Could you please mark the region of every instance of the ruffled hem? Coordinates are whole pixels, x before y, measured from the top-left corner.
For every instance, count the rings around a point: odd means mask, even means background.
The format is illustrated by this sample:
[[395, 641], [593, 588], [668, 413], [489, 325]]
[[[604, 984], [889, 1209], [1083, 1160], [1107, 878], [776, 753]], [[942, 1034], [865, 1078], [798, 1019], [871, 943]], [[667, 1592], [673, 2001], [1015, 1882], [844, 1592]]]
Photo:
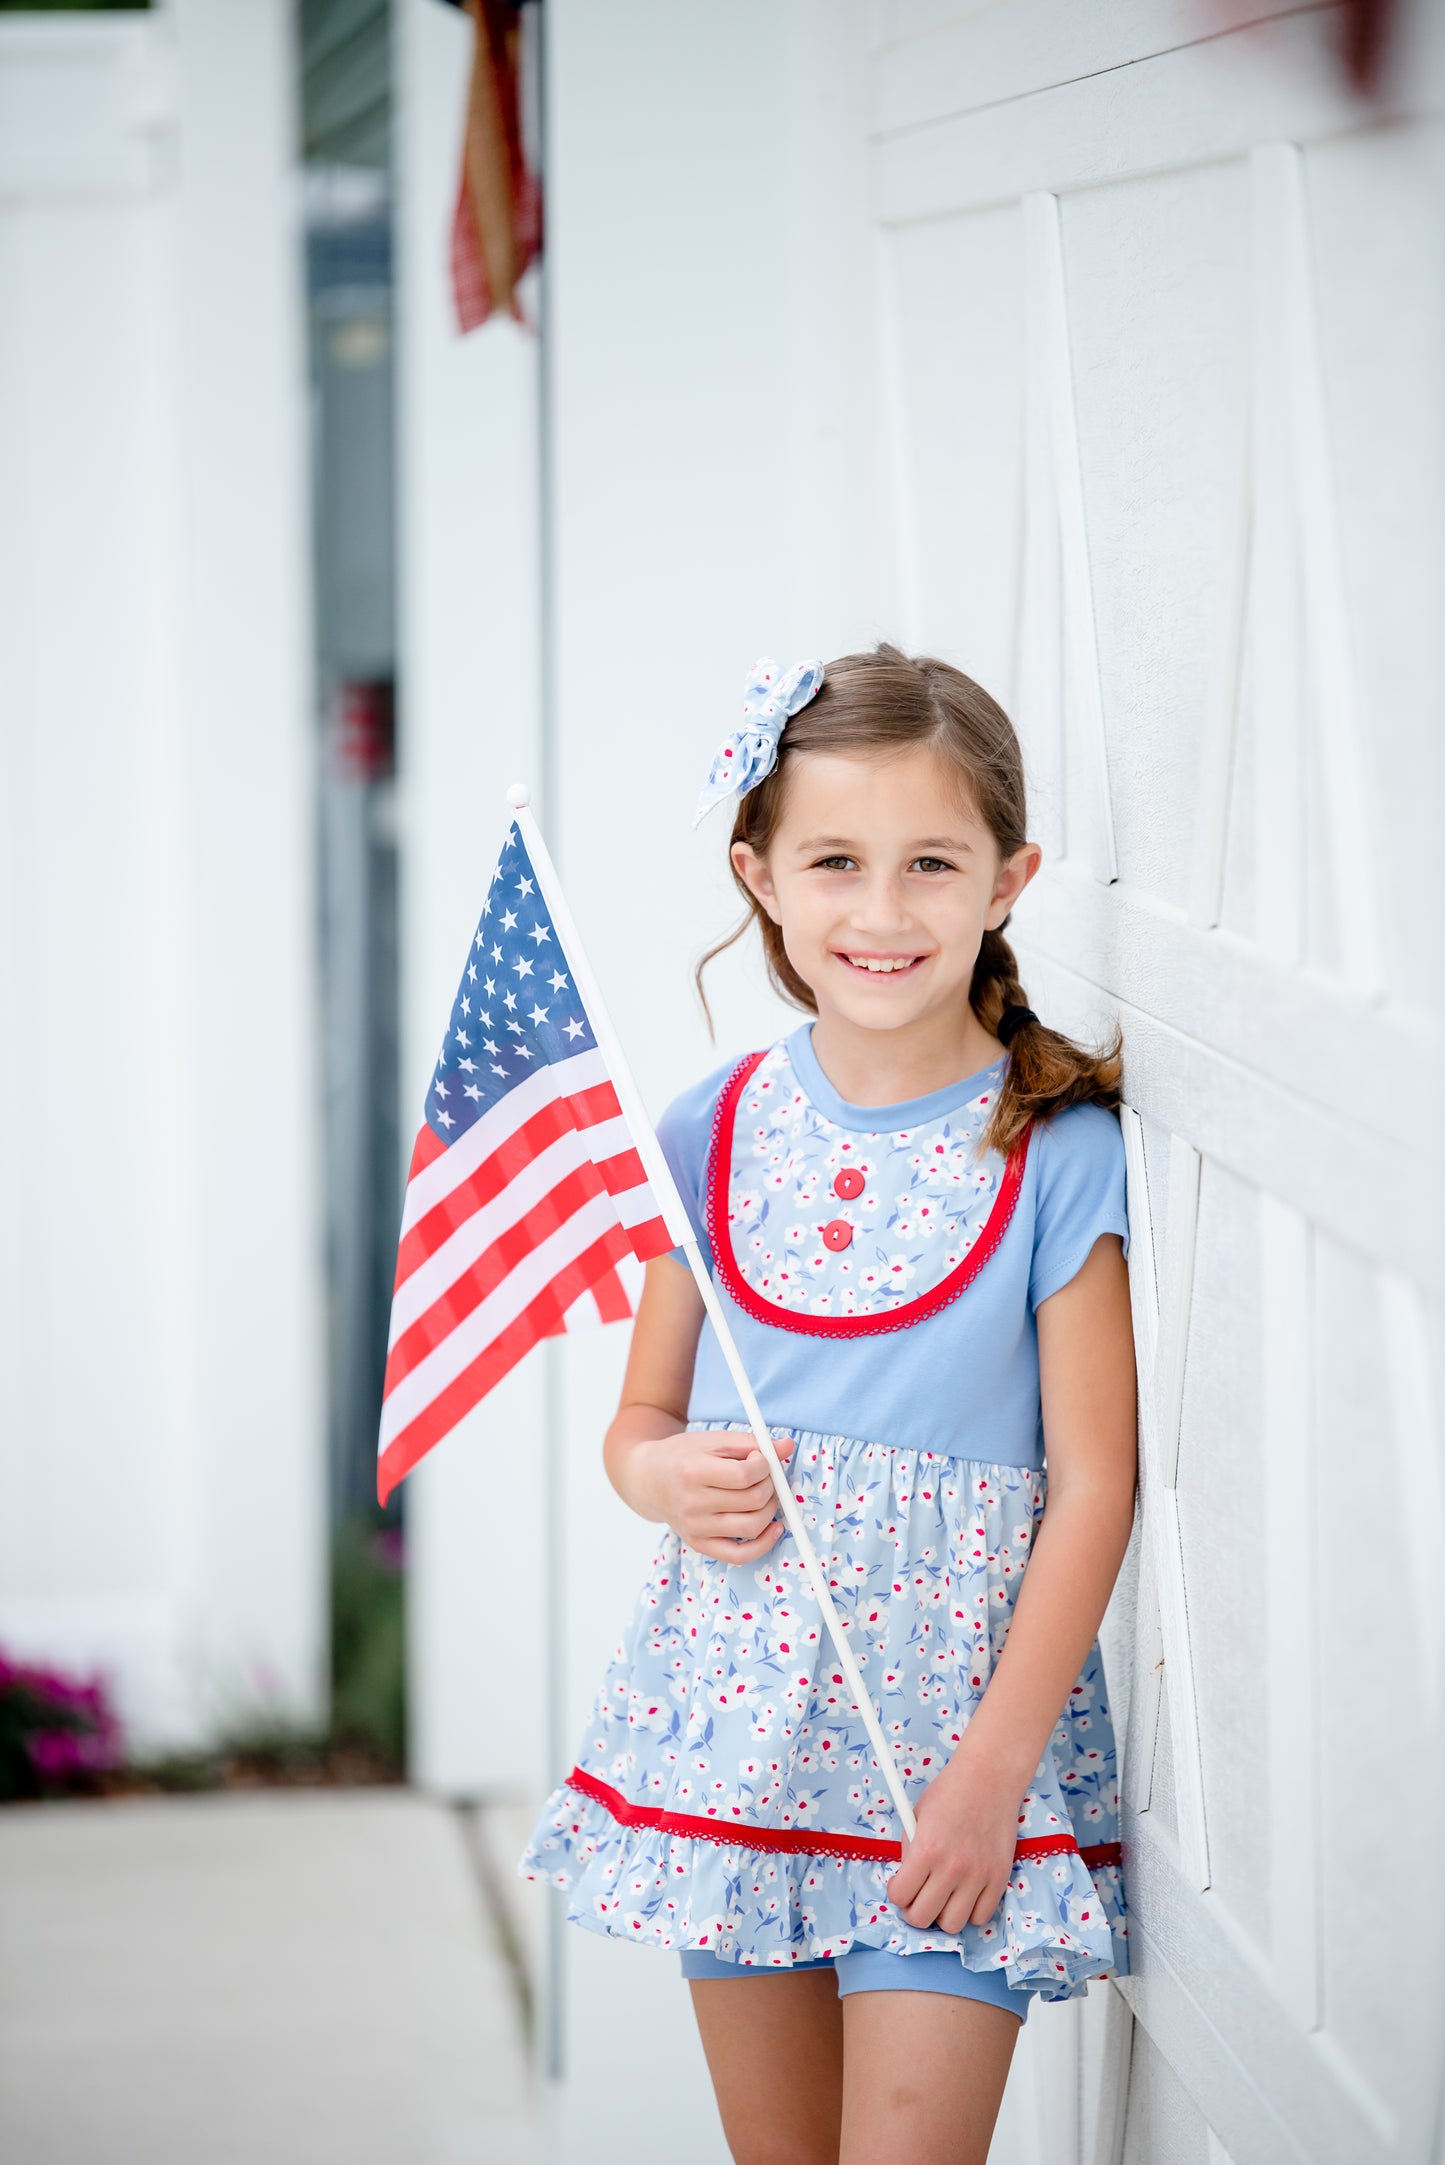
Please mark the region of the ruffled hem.
[[885, 1893], [897, 1864], [755, 1850], [748, 1846], [619, 1825], [604, 1805], [563, 1783], [546, 1799], [515, 1875], [568, 1891], [567, 1921], [603, 1935], [671, 1950], [700, 1949], [744, 1966], [781, 1968], [865, 1946], [900, 1953], [955, 1951], [970, 1970], [1002, 1970], [1008, 1985], [1051, 2001], [1080, 1996], [1094, 1978], [1128, 1974], [1127, 1930], [1119, 1865], [1085, 1866], [1076, 1851], [1017, 1863], [995, 1915], [985, 1926], [966, 1924], [961, 1935], [917, 1928], [904, 1921]]

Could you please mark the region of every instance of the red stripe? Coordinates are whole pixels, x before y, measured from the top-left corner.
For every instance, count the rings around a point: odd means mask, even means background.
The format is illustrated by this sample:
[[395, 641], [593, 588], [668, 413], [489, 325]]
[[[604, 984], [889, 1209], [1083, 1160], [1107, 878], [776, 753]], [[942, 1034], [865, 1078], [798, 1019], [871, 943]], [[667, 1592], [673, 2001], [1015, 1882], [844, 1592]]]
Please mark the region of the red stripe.
[[496, 1289], [514, 1267], [602, 1191], [592, 1160], [584, 1160], [534, 1203], [524, 1216], [514, 1221], [414, 1320], [394, 1343], [387, 1359], [383, 1398]]
[[847, 1316], [826, 1316], [789, 1309], [758, 1295], [737, 1267], [728, 1226], [727, 1204], [736, 1108], [746, 1081], [771, 1048], [765, 1048], [741, 1061], [723, 1087], [714, 1112], [707, 1198], [708, 1231], [722, 1281], [736, 1304], [756, 1320], [793, 1331], [835, 1337], [851, 1337], [892, 1330], [924, 1320], [958, 1297], [996, 1248], [1011, 1219], [1022, 1182], [1032, 1124], [1026, 1126], [1010, 1151], [994, 1204], [974, 1244], [953, 1271], [929, 1292], [880, 1312]]
[[447, 1145], [431, 1128], [429, 1124], [424, 1121], [415, 1140], [413, 1153], [408, 1175], [408, 1183], [445, 1152]]
[[[394, 1285], [399, 1286], [471, 1216], [503, 1190], [505, 1186], [559, 1137], [595, 1123], [598, 1118], [615, 1117], [619, 1108], [610, 1083], [549, 1101], [497, 1145], [475, 1170], [436, 1202], [407, 1232], [399, 1245]], [[599, 1092], [611, 1095], [613, 1112], [599, 1111]], [[603, 1192], [600, 1174], [594, 1181], [591, 1193]]]
[[636, 1148], [630, 1147], [598, 1162], [598, 1168], [609, 1194], [618, 1194], [646, 1185], [646, 1173]]
[[378, 1501], [384, 1505], [390, 1492], [431, 1446], [442, 1438], [495, 1385], [552, 1326], [584, 1291], [616, 1264], [627, 1247], [625, 1229], [614, 1224], [558, 1273], [458, 1377], [436, 1396], [389, 1444], [378, 1460]]
[[663, 1218], [658, 1216], [629, 1228], [629, 1237], [633, 1252], [637, 1259], [645, 1262], [659, 1255], [668, 1253], [676, 1244]]
[[[899, 1841], [793, 1828], [761, 1828], [739, 1820], [666, 1812], [654, 1807], [633, 1804], [609, 1784], [574, 1765], [564, 1783], [603, 1805], [620, 1824], [643, 1826], [674, 1835], [698, 1837], [726, 1845], [765, 1851], [826, 1855], [865, 1861], [902, 1862], [902, 1845]], [[1122, 1846], [1117, 1842], [1080, 1847], [1071, 1833], [1022, 1839], [1015, 1843], [1014, 1862], [1076, 1852], [1086, 1867], [1122, 1864]]]
[[620, 1117], [622, 1109], [611, 1080], [605, 1078], [596, 1084], [571, 1094], [570, 1101], [576, 1112], [578, 1127], [585, 1127]]
[[627, 1293], [615, 1270], [610, 1270], [594, 1284], [592, 1290], [597, 1303], [601, 1319], [604, 1323], [625, 1320], [634, 1313]]

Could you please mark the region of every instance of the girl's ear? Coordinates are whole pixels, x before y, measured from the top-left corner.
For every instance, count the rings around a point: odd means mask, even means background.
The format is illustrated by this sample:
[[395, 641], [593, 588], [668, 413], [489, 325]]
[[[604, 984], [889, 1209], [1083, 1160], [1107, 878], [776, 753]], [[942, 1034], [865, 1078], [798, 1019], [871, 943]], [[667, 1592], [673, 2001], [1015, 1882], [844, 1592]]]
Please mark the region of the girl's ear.
[[1042, 857], [1041, 845], [1027, 842], [1002, 865], [998, 876], [985, 920], [987, 929], [996, 930], [1003, 925], [1019, 896], [1040, 868]]
[[757, 853], [749, 842], [737, 841], [731, 847], [730, 854], [732, 862], [739, 875], [774, 923], [781, 924], [773, 880], [765, 859]]

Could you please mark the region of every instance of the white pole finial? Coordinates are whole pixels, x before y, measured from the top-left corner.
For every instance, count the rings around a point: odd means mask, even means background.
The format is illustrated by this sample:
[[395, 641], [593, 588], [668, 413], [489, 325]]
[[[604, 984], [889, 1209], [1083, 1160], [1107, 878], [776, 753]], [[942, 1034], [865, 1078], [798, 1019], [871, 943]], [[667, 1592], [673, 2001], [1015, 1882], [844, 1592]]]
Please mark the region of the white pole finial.
[[528, 785], [523, 782], [515, 782], [507, 787], [506, 795], [508, 803], [515, 808], [522, 808], [530, 803], [530, 793]]

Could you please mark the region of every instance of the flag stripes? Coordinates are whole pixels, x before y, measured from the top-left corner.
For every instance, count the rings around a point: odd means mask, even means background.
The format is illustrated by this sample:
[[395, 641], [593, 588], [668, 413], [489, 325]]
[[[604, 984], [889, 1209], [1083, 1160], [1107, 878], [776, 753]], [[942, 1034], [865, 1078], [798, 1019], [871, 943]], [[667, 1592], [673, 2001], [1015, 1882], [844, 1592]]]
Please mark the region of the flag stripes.
[[618, 1264], [643, 1262], [675, 1245], [658, 1208], [601, 1053], [595, 1046], [526, 1074], [450, 1144], [424, 1122], [416, 1138], [399, 1242], [381, 1423], [378, 1493], [382, 1496], [540, 1339], [580, 1322], [626, 1320], [635, 1310]]
[[627, 1236], [614, 1222], [566, 1266], [543, 1283], [526, 1306], [494, 1336], [458, 1375], [385, 1443], [380, 1459], [379, 1486], [383, 1498], [411, 1467], [496, 1385], [540, 1338], [554, 1333], [565, 1311], [578, 1294], [594, 1286], [627, 1248]]

